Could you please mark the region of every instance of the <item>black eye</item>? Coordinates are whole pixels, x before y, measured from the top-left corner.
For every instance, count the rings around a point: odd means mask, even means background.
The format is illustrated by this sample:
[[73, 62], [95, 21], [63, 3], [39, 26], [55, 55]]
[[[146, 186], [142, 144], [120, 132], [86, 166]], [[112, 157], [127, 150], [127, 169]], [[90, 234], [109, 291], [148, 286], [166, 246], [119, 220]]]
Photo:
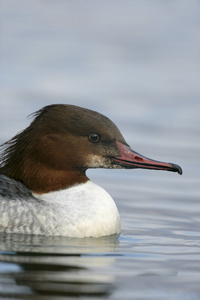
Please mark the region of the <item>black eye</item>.
[[100, 136], [99, 135], [95, 133], [91, 133], [89, 136], [89, 140], [94, 143], [95, 143], [99, 142], [100, 138]]

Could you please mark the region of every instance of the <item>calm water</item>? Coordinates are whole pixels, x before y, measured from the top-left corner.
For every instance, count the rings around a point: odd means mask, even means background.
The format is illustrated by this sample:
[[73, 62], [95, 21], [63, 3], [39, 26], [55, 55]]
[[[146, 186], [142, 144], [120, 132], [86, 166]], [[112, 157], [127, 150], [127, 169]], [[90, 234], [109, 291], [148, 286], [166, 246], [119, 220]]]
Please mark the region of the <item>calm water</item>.
[[38, 1], [10, 1], [2, 1], [0, 13], [1, 17], [1, 62], [0, 143], [4, 142], [28, 125], [30, 121], [26, 116], [46, 105], [53, 103], [71, 103], [96, 110], [108, 116], [117, 124], [127, 141], [136, 151], [151, 158], [180, 164], [183, 169], [183, 176], [174, 173], [142, 170], [89, 170], [88, 175], [92, 180], [107, 190], [115, 200], [119, 209], [122, 223], [122, 232], [120, 236], [105, 237], [100, 239], [71, 239], [63, 237], [46, 237], [11, 235], [0, 234], [0, 299], [73, 299], [77, 297], [87, 299], [200, 299], [200, 123], [199, 52], [200, 48], [199, 27], [199, 1], [147, 1], [143, 0], [131, 1]]

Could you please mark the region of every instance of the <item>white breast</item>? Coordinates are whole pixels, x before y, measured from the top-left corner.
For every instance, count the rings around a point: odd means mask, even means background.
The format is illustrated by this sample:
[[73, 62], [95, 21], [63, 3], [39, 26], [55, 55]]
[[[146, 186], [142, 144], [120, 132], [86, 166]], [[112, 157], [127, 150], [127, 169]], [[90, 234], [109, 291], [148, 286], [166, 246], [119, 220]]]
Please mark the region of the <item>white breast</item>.
[[57, 217], [57, 223], [54, 229], [53, 235], [63, 235], [71, 237], [99, 237], [114, 234], [120, 234], [120, 220], [118, 211], [116, 205], [111, 197], [104, 189], [90, 181], [85, 183], [76, 185], [70, 188], [40, 195], [34, 193], [33, 196], [50, 204], [50, 208], [53, 205], [54, 212]]

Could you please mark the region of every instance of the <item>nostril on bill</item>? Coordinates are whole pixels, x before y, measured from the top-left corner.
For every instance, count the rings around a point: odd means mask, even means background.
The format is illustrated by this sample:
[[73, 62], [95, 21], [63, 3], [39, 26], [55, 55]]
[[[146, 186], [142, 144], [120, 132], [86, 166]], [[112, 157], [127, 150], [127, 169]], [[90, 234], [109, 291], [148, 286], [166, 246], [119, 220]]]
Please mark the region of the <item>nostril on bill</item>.
[[135, 160], [140, 161], [138, 162], [143, 162], [143, 159], [141, 157], [135, 156]]

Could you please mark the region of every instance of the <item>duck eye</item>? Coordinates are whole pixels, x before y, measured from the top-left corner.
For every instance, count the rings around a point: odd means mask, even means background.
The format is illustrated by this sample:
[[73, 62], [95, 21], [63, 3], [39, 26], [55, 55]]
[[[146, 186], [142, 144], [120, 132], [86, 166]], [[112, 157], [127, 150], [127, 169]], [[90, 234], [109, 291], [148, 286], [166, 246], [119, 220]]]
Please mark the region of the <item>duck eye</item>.
[[98, 134], [94, 133], [93, 133], [89, 135], [89, 140], [94, 143], [95, 143], [99, 142], [100, 138], [100, 136]]

